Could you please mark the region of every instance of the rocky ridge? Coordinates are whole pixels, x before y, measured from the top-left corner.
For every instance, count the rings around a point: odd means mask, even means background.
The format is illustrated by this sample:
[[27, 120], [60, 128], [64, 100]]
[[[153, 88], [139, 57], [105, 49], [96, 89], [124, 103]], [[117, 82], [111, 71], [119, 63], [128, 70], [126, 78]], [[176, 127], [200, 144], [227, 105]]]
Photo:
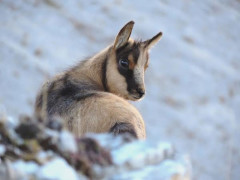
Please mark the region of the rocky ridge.
[[114, 136], [110, 134], [89, 134], [82, 138], [76, 137], [62, 127], [60, 120], [53, 120], [44, 124], [40, 123], [29, 117], [22, 117], [19, 122], [9, 117], [1, 117], [0, 124], [0, 176], [4, 179], [67, 179], [75, 180], [82, 179], [156, 179], [161, 180], [190, 179], [191, 173], [191, 166], [188, 156], [177, 154], [172, 145], [166, 142], [161, 142], [151, 143], [147, 141], [139, 141], [128, 135], [118, 136]]

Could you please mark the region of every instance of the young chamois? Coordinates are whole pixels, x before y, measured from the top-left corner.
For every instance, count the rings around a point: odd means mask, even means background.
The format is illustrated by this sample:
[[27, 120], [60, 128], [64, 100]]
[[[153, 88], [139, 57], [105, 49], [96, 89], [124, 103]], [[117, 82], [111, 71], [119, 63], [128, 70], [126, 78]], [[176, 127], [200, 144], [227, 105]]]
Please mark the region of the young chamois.
[[149, 62], [149, 49], [158, 42], [162, 35], [161, 32], [152, 38], [146, 41], [136, 41], [129, 39], [133, 28], [134, 22], [130, 20], [120, 31], [115, 39], [114, 43], [94, 56], [86, 60], [81, 62], [77, 65], [64, 73], [57, 76], [44, 84], [42, 89], [36, 99], [35, 112], [37, 118], [41, 120], [50, 119], [56, 116], [64, 120], [65, 126], [76, 135], [81, 136], [88, 132], [93, 132], [97, 133], [110, 132], [114, 134], [125, 133], [129, 133], [140, 139], [144, 139], [146, 136], [145, 128], [143, 119], [137, 109], [126, 100], [131, 100], [135, 101], [140, 99], [145, 95], [144, 74]]

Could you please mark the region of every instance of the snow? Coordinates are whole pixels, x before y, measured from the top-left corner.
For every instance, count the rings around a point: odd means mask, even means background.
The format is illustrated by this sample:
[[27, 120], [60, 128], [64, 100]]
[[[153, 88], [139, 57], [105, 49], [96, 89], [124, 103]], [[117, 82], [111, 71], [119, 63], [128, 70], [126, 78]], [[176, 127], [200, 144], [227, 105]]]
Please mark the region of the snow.
[[92, 0], [88, 1], [74, 1], [55, 0], [37, 1], [33, 0], [23, 1], [4, 0], [0, 4], [0, 105], [0, 110], [15, 117], [23, 113], [32, 114], [33, 110], [34, 99], [41, 84], [49, 77], [73, 65], [78, 61], [99, 51], [112, 42], [119, 29], [128, 21], [135, 20], [132, 36], [144, 40], [151, 37], [160, 31], [163, 31], [163, 38], [151, 51], [150, 67], [146, 72], [146, 84], [147, 92], [146, 96], [142, 101], [134, 103], [142, 114], [145, 120], [148, 139], [154, 142], [165, 141], [172, 142], [179, 151], [188, 153], [193, 162], [193, 175], [195, 180], [230, 179], [240, 179], [240, 140], [240, 56], [239, 52], [240, 42], [239, 34], [240, 30], [240, 4], [237, 0], [219, 1], [204, 0], [200, 1], [193, 1], [183, 0], [179, 1], [165, 0], [147, 2], [134, 0], [130, 1], [113, 0], [101, 1]]
[[73, 136], [70, 132], [64, 130], [60, 133], [59, 138], [59, 145], [60, 149], [64, 152], [71, 152], [73, 153], [77, 151], [77, 146], [75, 140]]
[[37, 157], [37, 159], [39, 159], [43, 161], [43, 162], [47, 162], [48, 160], [49, 159], [53, 157], [55, 156], [53, 155], [55, 155], [53, 151], [48, 151], [50, 150], [46, 151], [42, 151], [38, 152]]
[[126, 179], [141, 180], [147, 179], [160, 180], [168, 180], [176, 178], [177, 179], [187, 179], [187, 177], [191, 177], [191, 173], [188, 171], [192, 168], [188, 164], [184, 164], [184, 163], [188, 163], [189, 157], [183, 156], [177, 160], [175, 159], [168, 159], [157, 165], [152, 165], [144, 167], [144, 169], [139, 169], [123, 173], [118, 173], [114, 175], [111, 179], [118, 180]]
[[[97, 179], [117, 179], [121, 180], [126, 179], [153, 179], [162, 180], [173, 179], [177, 176], [182, 179], [191, 179], [191, 162], [189, 156], [182, 154], [177, 153], [174, 148], [170, 143], [166, 142], [151, 142], [147, 140], [145, 141], [137, 140], [139, 141], [126, 141], [126, 137], [119, 136], [114, 139], [112, 135], [106, 134], [95, 135], [91, 133], [90, 137], [96, 139], [101, 144], [105, 144], [104, 148], [110, 149], [111, 155], [113, 162], [113, 166], [102, 167], [95, 164], [92, 168], [92, 172]], [[113, 146], [110, 144], [116, 144]]]
[[118, 149], [112, 151], [113, 162], [116, 164], [120, 166], [122, 165], [123, 166], [127, 164], [133, 167], [138, 166], [142, 167], [147, 163], [153, 164], [173, 155], [173, 147], [168, 143], [155, 143], [155, 145], [146, 141], [137, 141], [133, 142], [118, 148]]
[[5, 153], [6, 149], [5, 146], [4, 146], [0, 144], [0, 156], [1, 156]]
[[11, 164], [11, 167], [14, 173], [15, 172], [14, 176], [15, 175], [22, 177], [20, 176], [24, 177], [27, 174], [31, 174], [33, 175], [37, 173], [39, 166], [34, 162], [25, 162], [21, 160], [17, 160], [17, 161]]
[[36, 173], [37, 178], [42, 179], [52, 179], [63, 180], [67, 179], [72, 180], [78, 180], [78, 176], [74, 170], [66, 161], [61, 158], [55, 158], [43, 166], [38, 170], [37, 175]]
[[20, 124], [18, 123], [20, 122], [16, 121], [16, 119], [10, 116], [6, 117], [8, 118], [7, 123], [8, 128], [14, 129], [15, 128]]
[[97, 134], [97, 137], [96, 134], [92, 133], [87, 133], [86, 136], [87, 137], [95, 139], [99, 142], [99, 144], [109, 150], [113, 150], [118, 148], [122, 146], [125, 142], [124, 138], [123, 138], [120, 136], [115, 136], [111, 134], [105, 133]]

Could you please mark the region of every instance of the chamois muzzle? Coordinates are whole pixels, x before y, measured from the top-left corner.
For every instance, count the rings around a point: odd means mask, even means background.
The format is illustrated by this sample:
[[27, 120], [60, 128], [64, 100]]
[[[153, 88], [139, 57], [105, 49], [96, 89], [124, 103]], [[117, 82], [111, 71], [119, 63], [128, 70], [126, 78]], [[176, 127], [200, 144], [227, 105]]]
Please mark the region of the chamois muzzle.
[[140, 88], [137, 88], [136, 90], [139, 95], [139, 98], [142, 98], [144, 96], [145, 92], [146, 91]]
[[145, 95], [145, 89], [143, 88], [138, 87], [135, 89], [131, 90], [129, 94], [131, 98], [130, 99], [134, 101], [139, 100]]

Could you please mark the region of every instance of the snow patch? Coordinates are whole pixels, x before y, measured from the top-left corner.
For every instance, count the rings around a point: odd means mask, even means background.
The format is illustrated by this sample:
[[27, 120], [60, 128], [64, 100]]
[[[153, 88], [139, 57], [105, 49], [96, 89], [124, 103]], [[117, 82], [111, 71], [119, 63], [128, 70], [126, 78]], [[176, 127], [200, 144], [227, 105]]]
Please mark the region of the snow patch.
[[71, 152], [73, 153], [77, 151], [77, 147], [76, 142], [73, 136], [70, 132], [64, 130], [60, 133], [59, 138], [59, 146], [62, 151], [67, 152]]
[[55, 158], [43, 166], [38, 170], [37, 175], [36, 173], [37, 178], [42, 179], [47, 179], [64, 180], [68, 179], [71, 180], [78, 180], [78, 176], [74, 170], [66, 161], [61, 158]]

